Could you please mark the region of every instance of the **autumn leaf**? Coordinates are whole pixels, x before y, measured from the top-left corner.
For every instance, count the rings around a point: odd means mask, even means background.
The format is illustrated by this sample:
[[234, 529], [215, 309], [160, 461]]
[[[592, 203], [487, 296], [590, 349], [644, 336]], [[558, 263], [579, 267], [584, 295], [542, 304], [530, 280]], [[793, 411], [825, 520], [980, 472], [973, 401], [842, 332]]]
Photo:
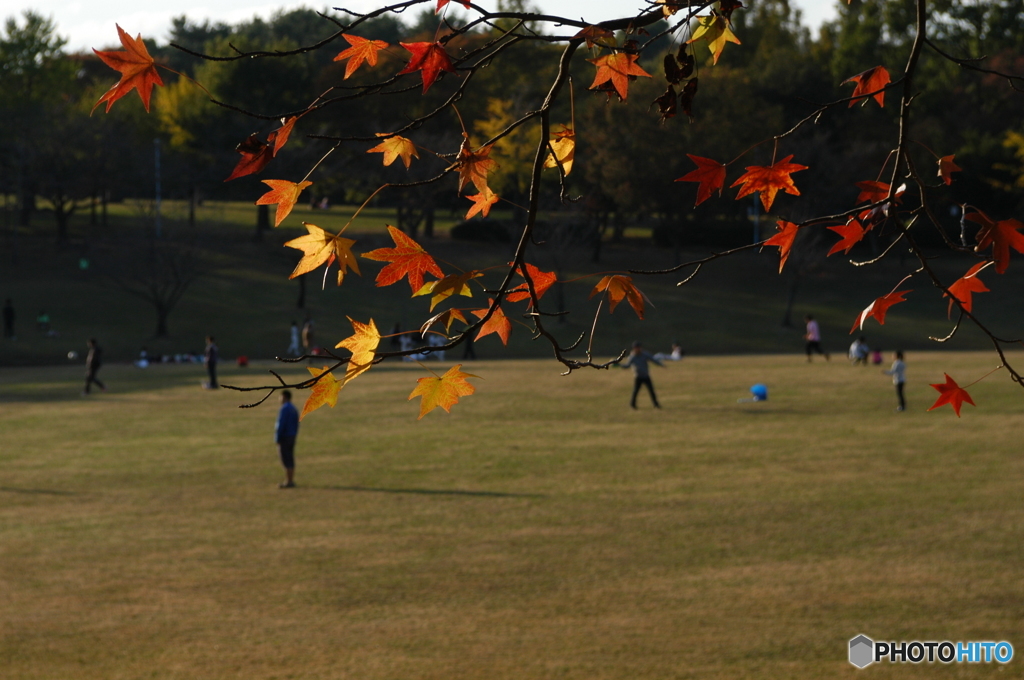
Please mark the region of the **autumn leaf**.
[[744, 185], [735, 198], [738, 200], [754, 192], [760, 192], [762, 203], [766, 212], [770, 211], [776, 195], [780, 189], [789, 194], [799, 196], [800, 192], [796, 187], [790, 175], [808, 168], [805, 166], [789, 162], [794, 156], [790, 155], [770, 166], [750, 166], [746, 168], [747, 172], [736, 180], [730, 187]]
[[450, 326], [457, 320], [467, 324], [469, 323], [466, 318], [458, 308], [451, 308], [434, 316], [429, 319], [421, 326], [420, 331], [421, 335], [425, 334], [433, 324], [444, 323], [446, 333], [450, 332]]
[[270, 205], [277, 204], [275, 215], [275, 227], [279, 226], [282, 221], [288, 216], [294, 207], [302, 191], [313, 184], [310, 180], [298, 183], [282, 180], [261, 180], [272, 189], [256, 201], [255, 205]]
[[972, 405], [976, 405], [966, 390], [960, 387], [948, 374], [944, 374], [946, 381], [944, 384], [930, 384], [939, 392], [939, 396], [934, 404], [927, 410], [931, 411], [947, 404], [951, 406], [958, 417], [960, 417], [960, 410], [964, 401]]
[[387, 133], [377, 133], [377, 137], [388, 137], [376, 146], [368, 150], [367, 153], [383, 153], [383, 166], [389, 166], [400, 156], [407, 170], [410, 166], [412, 157], [419, 158], [415, 144], [410, 140], [404, 137], [396, 135], [388, 136]]
[[[434, 14], [440, 13], [443, 8], [451, 1], [449, 0], [437, 0], [437, 6]], [[466, 9], [471, 9], [471, 6], [469, 0], [462, 0], [461, 3]]]
[[371, 68], [378, 63], [378, 51], [390, 47], [386, 41], [366, 39], [356, 35], [344, 34], [341, 36], [349, 43], [350, 47], [336, 55], [332, 61], [341, 61], [348, 60], [344, 76], [347, 80], [365, 61]]
[[884, 97], [885, 93], [883, 88], [891, 82], [889, 73], [883, 66], [878, 66], [851, 77], [842, 83], [856, 83], [849, 106], [853, 106], [859, 102], [867, 103], [869, 97], [864, 95], [874, 94], [870, 96], [876, 100], [880, 107], [884, 107]]
[[426, 283], [412, 296], [432, 295], [430, 309], [431, 313], [438, 303], [456, 294], [467, 297], [472, 297], [472, 291], [467, 283], [473, 279], [483, 276], [483, 272], [471, 271], [462, 274], [446, 276], [436, 281]]
[[543, 168], [556, 168], [561, 166], [562, 172], [565, 176], [569, 175], [573, 166], [575, 150], [575, 135], [574, 130], [563, 125], [563, 129], [555, 134], [554, 138], [548, 140], [554, 154], [549, 153], [544, 164]]
[[613, 312], [620, 301], [626, 299], [641, 320], [644, 318], [644, 295], [632, 282], [631, 277], [620, 275], [607, 275], [602, 278], [591, 292], [589, 299], [602, 292], [606, 292], [609, 302], [609, 311]]
[[695, 207], [711, 197], [712, 193], [717, 189], [720, 196], [726, 176], [726, 166], [715, 160], [688, 154], [686, 155], [699, 167], [674, 181], [699, 182]]
[[458, 189], [460, 193], [468, 182], [472, 182], [475, 187], [482, 193], [490, 190], [487, 183], [487, 176], [490, 171], [498, 167], [497, 163], [488, 157], [492, 146], [489, 145], [481, 148], [474, 152], [470, 150], [468, 136], [462, 143], [456, 163], [459, 170], [459, 185]]
[[573, 39], [583, 38], [586, 42], [587, 48], [592, 48], [596, 45], [604, 47], [615, 48], [617, 44], [613, 32], [596, 25], [591, 25], [577, 33]]
[[277, 155], [281, 148], [285, 145], [289, 138], [298, 119], [298, 116], [292, 116], [283, 121], [282, 127], [272, 132], [268, 136], [268, 143], [273, 143], [273, 156]]
[[978, 293], [989, 292], [989, 290], [977, 275], [993, 262], [982, 262], [971, 267], [965, 275], [949, 286], [949, 294], [944, 294], [944, 297], [950, 297], [947, 316], [950, 317], [955, 298], [966, 312], [972, 312], [972, 293]]
[[379, 287], [390, 285], [407, 276], [413, 294], [423, 287], [423, 273], [430, 273], [441, 279], [444, 275], [432, 257], [417, 243], [395, 227], [388, 225], [388, 230], [395, 244], [395, 248], [381, 248], [362, 255], [362, 257], [376, 261], [390, 262], [379, 272], [375, 283]]
[[952, 183], [952, 173], [963, 171], [960, 167], [955, 164], [953, 160], [956, 155], [949, 155], [940, 158], [937, 163], [938, 167], [938, 176], [942, 178], [943, 182], [948, 186]]
[[[861, 190], [856, 200], [857, 204], [867, 202], [872, 204], [877, 203], [887, 198], [890, 190], [890, 184], [878, 181], [861, 181], [854, 184]], [[898, 204], [900, 199], [905, 192], [906, 184], [901, 184], [894, 194], [894, 199]]]
[[834, 231], [843, 238], [831, 248], [827, 255], [830, 256], [842, 250], [847, 255], [853, 247], [855, 245], [863, 239], [867, 232], [856, 219], [851, 219], [845, 225], [828, 227], [828, 229]]
[[687, 41], [687, 45], [701, 39], [706, 40], [713, 57], [713, 64], [716, 64], [727, 42], [731, 42], [735, 44], [742, 44], [732, 31], [729, 20], [717, 14], [713, 14], [706, 17], [697, 17], [699, 23], [698, 27], [693, 33], [691, 39]]
[[313, 385], [310, 396], [308, 397], [300, 414], [299, 420], [303, 419], [305, 415], [327, 404], [333, 408], [336, 404], [339, 392], [343, 384], [336, 379], [326, 366], [320, 370], [309, 366], [309, 371], [314, 378], [325, 374]]
[[93, 51], [104, 63], [121, 73], [121, 79], [100, 98], [93, 107], [90, 114], [103, 102], [107, 102], [105, 112], [109, 112], [112, 104], [135, 88], [142, 100], [145, 110], [149, 113], [152, 87], [164, 85], [156, 69], [154, 60], [149, 54], [140, 34], [134, 39], [116, 24], [120, 42], [126, 51]]
[[[557, 277], [555, 272], [544, 272], [533, 265], [528, 263], [524, 263], [525, 268], [528, 275], [533, 284], [538, 301], [557, 281]], [[530, 295], [528, 286], [525, 282], [511, 290], [505, 299], [511, 302], [515, 302], [530, 299]], [[522, 274], [522, 268], [520, 267], [517, 273]]]
[[1024, 255], [1024, 234], [1019, 233], [1024, 226], [1021, 222], [1015, 219], [1004, 220], [996, 222], [992, 220], [983, 212], [978, 211], [965, 215], [965, 219], [978, 223], [981, 227], [976, 236], [977, 241], [976, 252], [982, 251], [991, 245], [993, 249], [992, 254], [993, 259], [996, 263], [996, 271], [1000, 274], [1004, 273], [1008, 267], [1011, 248]]
[[349, 322], [353, 325], [354, 334], [338, 343], [335, 348], [348, 348], [351, 354], [342, 386], [371, 368], [380, 339], [380, 334], [372, 318], [367, 325], [348, 317]]
[[466, 196], [473, 204], [466, 213], [465, 218], [467, 221], [477, 214], [481, 212], [483, 217], [487, 217], [492, 206], [498, 202], [499, 196], [493, 193], [488, 187], [484, 190], [474, 195]]
[[777, 223], [777, 228], [778, 232], [764, 242], [764, 246], [778, 246], [780, 250], [780, 259], [779, 272], [781, 273], [788, 258], [799, 229], [797, 224], [780, 219]]
[[408, 398], [409, 401], [418, 396], [422, 397], [418, 420], [434, 409], [440, 407], [449, 413], [452, 406], [458, 403], [460, 397], [471, 395], [475, 392], [475, 387], [467, 382], [466, 378], [478, 378], [478, 376], [460, 371], [462, 363], [452, 367], [442, 377], [432, 376], [418, 379], [418, 383]]
[[421, 71], [424, 94], [436, 80], [441, 71], [455, 72], [455, 69], [448, 55], [441, 44], [437, 42], [417, 42], [415, 43], [400, 43], [400, 45], [410, 52], [412, 56], [408, 64], [398, 75]]
[[226, 182], [244, 176], [257, 173], [264, 169], [273, 157], [273, 146], [260, 139], [258, 135], [252, 134], [245, 140], [237, 145], [235, 150], [242, 156], [231, 173], [224, 181]]
[[610, 82], [619, 96], [621, 100], [626, 100], [628, 93], [628, 84], [630, 77], [642, 76], [647, 77], [653, 77], [634, 62], [638, 60], [638, 55], [619, 52], [588, 60], [598, 68], [595, 78], [589, 89], [595, 89], [604, 83]]
[[337, 275], [337, 284], [341, 286], [346, 270], [350, 268], [355, 273], [361, 275], [358, 266], [357, 261], [351, 250], [354, 240], [333, 235], [316, 225], [303, 222], [309, 234], [285, 242], [284, 246], [301, 250], [304, 254], [289, 278], [293, 279], [317, 268], [326, 262], [328, 268], [336, 260], [340, 268]]
[[[491, 307], [494, 311], [490, 317], [480, 328], [475, 339], [478, 340], [483, 337], [492, 333], [496, 333], [504, 345], [507, 345], [508, 340], [511, 330], [511, 323], [504, 314], [500, 306], [495, 306], [492, 301]], [[483, 319], [488, 313], [490, 309], [470, 310], [478, 319]]]
[[863, 324], [867, 319], [872, 317], [876, 319], [880, 324], [884, 325], [886, 313], [890, 307], [901, 302], [906, 301], [903, 296], [908, 293], [912, 292], [912, 290], [903, 290], [905, 291], [892, 292], [876, 299], [861, 312], [850, 331], [851, 334], [858, 329], [863, 329]]

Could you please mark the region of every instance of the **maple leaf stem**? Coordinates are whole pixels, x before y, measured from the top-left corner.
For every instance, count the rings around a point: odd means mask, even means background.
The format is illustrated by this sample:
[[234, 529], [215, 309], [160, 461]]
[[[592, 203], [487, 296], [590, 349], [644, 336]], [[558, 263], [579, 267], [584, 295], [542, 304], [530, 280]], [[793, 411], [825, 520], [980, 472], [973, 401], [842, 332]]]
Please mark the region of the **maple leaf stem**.
[[167, 66], [162, 64], [156, 63], [155, 66], [169, 72], [177, 75], [181, 78], [186, 79], [203, 91], [213, 102], [215, 96], [202, 84], [190, 76]]
[[300, 183], [307, 181], [313, 172], [334, 152], [338, 146], [337, 144], [330, 148], [313, 166], [307, 173], [303, 178]]
[[1005, 363], [1001, 365], [996, 367], [993, 370], [969, 384], [960, 388], [965, 390], [969, 388], [1005, 367]]
[[352, 216], [341, 229], [336, 236], [340, 236], [352, 223], [361, 212], [377, 194], [386, 188], [393, 186], [395, 186], [389, 183], [377, 188], [357, 209]]

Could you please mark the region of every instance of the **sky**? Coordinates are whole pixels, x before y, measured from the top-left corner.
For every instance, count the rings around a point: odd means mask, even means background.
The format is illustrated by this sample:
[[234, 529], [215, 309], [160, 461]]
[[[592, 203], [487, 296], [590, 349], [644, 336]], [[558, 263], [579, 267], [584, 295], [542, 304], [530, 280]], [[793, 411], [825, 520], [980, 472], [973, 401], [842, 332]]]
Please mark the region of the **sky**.
[[[319, 6], [310, 2], [281, 0], [270, 2], [255, 0], [180, 0], [174, 2], [156, 2], [152, 0], [0, 0], [0, 18], [6, 19], [30, 9], [56, 19], [59, 35], [68, 39], [67, 51], [79, 51], [118, 45], [115, 23], [133, 35], [141, 33], [144, 39], [166, 43], [172, 18], [184, 14], [198, 23], [204, 19], [232, 24], [249, 19], [257, 15], [268, 19], [276, 10]], [[623, 6], [631, 0], [533, 0], [534, 4], [553, 14], [577, 19], [581, 7], [587, 7], [586, 20], [594, 22], [621, 16]], [[835, 15], [834, 0], [794, 0], [794, 4], [803, 10], [805, 24], [815, 27]], [[346, 3], [336, 2], [356, 11], [367, 11], [380, 6], [380, 0], [350, 0]], [[482, 7], [495, 6], [496, 0], [476, 0]], [[637, 7], [646, 7], [644, 0], [633, 0]]]

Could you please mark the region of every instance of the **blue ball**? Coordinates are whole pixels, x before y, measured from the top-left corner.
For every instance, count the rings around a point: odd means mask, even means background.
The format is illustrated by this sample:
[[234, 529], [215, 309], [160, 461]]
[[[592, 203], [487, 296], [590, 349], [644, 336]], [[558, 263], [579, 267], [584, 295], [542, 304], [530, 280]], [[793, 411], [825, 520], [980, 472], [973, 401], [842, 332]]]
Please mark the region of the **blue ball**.
[[766, 385], [759, 383], [752, 386], [750, 390], [754, 397], [757, 401], [763, 400], [767, 400], [768, 396], [768, 389]]

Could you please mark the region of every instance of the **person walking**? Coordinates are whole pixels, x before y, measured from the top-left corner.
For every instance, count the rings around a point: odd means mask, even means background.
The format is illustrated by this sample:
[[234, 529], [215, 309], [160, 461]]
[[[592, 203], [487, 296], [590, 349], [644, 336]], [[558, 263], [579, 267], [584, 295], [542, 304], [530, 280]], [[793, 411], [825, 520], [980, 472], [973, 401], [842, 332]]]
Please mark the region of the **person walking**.
[[655, 393], [649, 371], [649, 363], [653, 362], [659, 366], [663, 366], [659, 360], [642, 349], [642, 342], [634, 341], [629, 358], [621, 365], [623, 368], [632, 367], [634, 376], [634, 385], [630, 404], [632, 409], [637, 409], [636, 400], [641, 387], [646, 385], [655, 408], [661, 408]]
[[821, 335], [819, 325], [812, 315], [809, 314], [805, 316], [806, 330], [804, 337], [806, 341], [807, 362], [812, 362], [812, 352], [816, 352], [823, 355], [828, 362], [831, 356], [821, 348]]
[[206, 336], [206, 345], [204, 353], [204, 364], [208, 373], [208, 381], [203, 383], [204, 389], [217, 389], [219, 386], [217, 381], [216, 370], [219, 357], [219, 351], [212, 335]]
[[292, 403], [292, 393], [288, 390], [283, 390], [281, 394], [281, 405], [275, 427], [275, 442], [278, 446], [280, 460], [286, 475], [285, 481], [279, 484], [279, 488], [295, 488], [294, 477], [295, 466], [294, 455], [294, 449], [299, 427], [299, 413]]
[[290, 335], [290, 343], [287, 351], [290, 356], [296, 357], [301, 354], [300, 341], [300, 331], [297, 323], [293, 320], [291, 324]]
[[898, 401], [897, 412], [901, 412], [905, 410], [906, 406], [904, 395], [904, 388], [906, 372], [906, 366], [904, 360], [904, 356], [902, 351], [896, 351], [894, 355], [894, 360], [890, 369], [882, 371], [884, 374], [892, 376]]
[[11, 340], [16, 340], [14, 328], [15, 316], [15, 312], [11, 298], [7, 298], [3, 310], [3, 316], [4, 338]]
[[86, 361], [87, 369], [87, 375], [83, 395], [90, 395], [91, 384], [95, 383], [102, 391], [106, 392], [106, 386], [97, 377], [98, 371], [102, 364], [102, 350], [95, 338], [90, 338], [87, 343], [89, 350]]

